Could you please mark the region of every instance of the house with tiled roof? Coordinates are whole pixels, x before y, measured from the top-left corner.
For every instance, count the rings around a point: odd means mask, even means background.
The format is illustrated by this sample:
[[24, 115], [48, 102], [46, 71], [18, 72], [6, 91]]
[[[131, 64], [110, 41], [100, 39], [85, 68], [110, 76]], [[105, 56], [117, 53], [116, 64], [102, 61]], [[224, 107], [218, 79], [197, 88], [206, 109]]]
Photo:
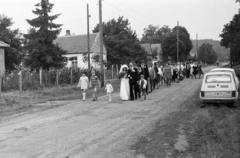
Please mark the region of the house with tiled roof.
[[[83, 61], [84, 56], [87, 56], [88, 50], [88, 41], [87, 34], [81, 35], [70, 35], [70, 33], [66, 33], [68, 34], [65, 36], [58, 37], [54, 42], [54, 43], [59, 45], [63, 50], [67, 51], [66, 57], [69, 59], [67, 65], [67, 67], [75, 67], [86, 68], [88, 67], [88, 63]], [[100, 55], [100, 34], [98, 33], [93, 33], [91, 34], [90, 35], [90, 65], [93, 67], [99, 67], [99, 64], [94, 62], [95, 61], [91, 58], [95, 55]], [[107, 61], [107, 54], [105, 46], [103, 44], [103, 60]]]
[[[162, 63], [163, 58], [163, 54], [161, 45], [159, 42], [158, 44], [144, 43], [145, 44], [141, 44], [141, 46], [147, 53], [148, 61], [156, 62], [157, 61], [161, 61]], [[153, 58], [153, 54], [156, 53], [157, 55], [157, 57], [155, 58]]]
[[151, 44], [149, 43], [143, 43], [145, 44], [140, 44], [143, 49], [147, 52], [147, 55], [148, 61], [152, 61], [152, 53]]
[[160, 43], [156, 43], [158, 44], [151, 44], [152, 53], [154, 53], [154, 51], [157, 55], [155, 59], [153, 59], [153, 60], [162, 62], [163, 60], [163, 53], [162, 48]]

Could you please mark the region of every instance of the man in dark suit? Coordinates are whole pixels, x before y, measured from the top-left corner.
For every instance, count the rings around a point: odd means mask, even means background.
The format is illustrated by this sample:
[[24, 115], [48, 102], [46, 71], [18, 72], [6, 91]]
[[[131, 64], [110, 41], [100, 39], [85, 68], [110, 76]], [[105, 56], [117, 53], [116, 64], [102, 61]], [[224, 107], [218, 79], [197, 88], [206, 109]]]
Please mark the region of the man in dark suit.
[[130, 62], [129, 65], [128, 74], [130, 89], [130, 100], [134, 100], [134, 96], [135, 96], [135, 100], [137, 99], [137, 95], [138, 81], [138, 71], [136, 67], [134, 67], [132, 62]]

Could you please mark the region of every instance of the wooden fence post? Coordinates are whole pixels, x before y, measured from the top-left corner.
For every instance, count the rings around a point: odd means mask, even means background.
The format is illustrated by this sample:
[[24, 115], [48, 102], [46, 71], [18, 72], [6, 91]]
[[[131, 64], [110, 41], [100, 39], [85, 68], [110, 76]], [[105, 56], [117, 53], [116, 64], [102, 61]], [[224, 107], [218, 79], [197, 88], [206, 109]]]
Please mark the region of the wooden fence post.
[[59, 84], [59, 73], [57, 68], [56, 73], [56, 85], [58, 88]]
[[40, 81], [40, 86], [42, 86], [42, 68], [40, 68], [39, 75], [40, 79], [39, 77]]
[[118, 72], [118, 64], [116, 64], [116, 67], [117, 77], [119, 73]]
[[114, 66], [112, 65], [111, 69], [112, 79], [114, 78], [114, 72], [113, 74], [114, 71], [113, 70]]
[[20, 70], [19, 75], [19, 89], [21, 93], [22, 91], [22, 70]]
[[73, 68], [69, 68], [72, 70], [70, 70], [70, 74], [71, 86], [72, 84], [73, 74], [72, 69]]

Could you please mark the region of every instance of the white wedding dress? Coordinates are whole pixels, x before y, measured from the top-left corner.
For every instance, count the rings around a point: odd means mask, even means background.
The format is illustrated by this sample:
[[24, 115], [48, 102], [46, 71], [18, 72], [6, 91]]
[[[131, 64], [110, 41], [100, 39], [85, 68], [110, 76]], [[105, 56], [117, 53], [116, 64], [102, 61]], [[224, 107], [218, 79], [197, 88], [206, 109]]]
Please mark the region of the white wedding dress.
[[[130, 92], [129, 79], [125, 77], [127, 77], [127, 74], [125, 74], [125, 76], [121, 78], [120, 89], [120, 98], [123, 100], [129, 100], [130, 96]], [[123, 70], [123, 68], [127, 68], [128, 70], [128, 66], [127, 65], [123, 65], [120, 69], [120, 74]]]
[[129, 80], [128, 78], [125, 78], [127, 74], [126, 73], [125, 77], [121, 78], [120, 89], [120, 98], [123, 100], [129, 100], [130, 96]]

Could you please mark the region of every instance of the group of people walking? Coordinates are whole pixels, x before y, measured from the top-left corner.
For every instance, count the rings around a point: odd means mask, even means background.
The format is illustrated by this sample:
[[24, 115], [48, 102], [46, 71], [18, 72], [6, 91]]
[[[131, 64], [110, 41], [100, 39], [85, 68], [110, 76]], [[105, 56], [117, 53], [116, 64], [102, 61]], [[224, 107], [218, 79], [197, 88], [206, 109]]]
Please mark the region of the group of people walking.
[[172, 83], [176, 83], [175, 84], [181, 81], [185, 78], [193, 78], [197, 79], [197, 75], [199, 79], [203, 74], [202, 67], [201, 63], [187, 62], [184, 64], [180, 62], [171, 64], [172, 63], [168, 62], [164, 65], [156, 62], [153, 64], [151, 63], [147, 65], [143, 62], [139, 65], [133, 64], [135, 63], [130, 62], [129, 65], [122, 65], [120, 69], [119, 78], [121, 79], [120, 92], [120, 98], [123, 100], [135, 100], [139, 99], [144, 100], [146, 99], [146, 95], [156, 89], [160, 89], [158, 88], [163, 85], [170, 87]]
[[[200, 78], [203, 74], [202, 67], [201, 63], [187, 62], [184, 64], [180, 62], [171, 64], [172, 63], [168, 62], [164, 65], [157, 62], [153, 63], [149, 63], [147, 66], [142, 60], [141, 64], [137, 65], [131, 61], [128, 65], [122, 65], [119, 72], [119, 79], [121, 79], [120, 86], [120, 98], [123, 100], [138, 100], [136, 99], [146, 100], [146, 96], [153, 91], [161, 86], [166, 85], [164, 86], [170, 87], [172, 83], [177, 83], [181, 81], [185, 78], [196, 78], [194, 79]], [[83, 102], [86, 100], [86, 91], [89, 86], [92, 90], [92, 95], [93, 101], [97, 100], [98, 87], [100, 87], [100, 81], [93, 70], [91, 73], [90, 81], [84, 72], [81, 77], [80, 76], [78, 87], [80, 87], [82, 91]], [[111, 94], [113, 91], [113, 87], [109, 81], [107, 81], [105, 89], [109, 98], [109, 101], [111, 101]]]

